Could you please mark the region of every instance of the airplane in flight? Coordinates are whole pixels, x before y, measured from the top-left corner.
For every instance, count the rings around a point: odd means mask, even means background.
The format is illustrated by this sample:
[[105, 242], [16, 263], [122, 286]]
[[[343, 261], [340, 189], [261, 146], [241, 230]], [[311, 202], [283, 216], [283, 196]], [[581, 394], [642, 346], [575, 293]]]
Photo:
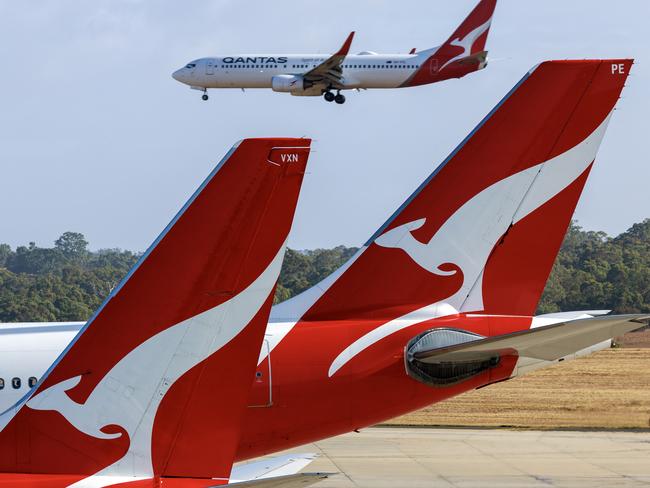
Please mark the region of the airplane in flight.
[[[212, 356], [205, 336], [174, 342], [161, 355], [159, 346], [143, 347], [163, 328], [189, 320], [199, 328], [211, 326], [201, 313], [218, 303], [229, 303], [244, 293], [232, 282], [251, 282], [264, 266], [248, 273], [247, 259], [268, 264], [289, 224], [285, 223], [271, 246], [265, 236], [267, 259], [243, 258], [246, 245], [220, 244], [234, 249], [218, 261], [208, 245], [223, 237], [209, 208], [188, 223], [178, 219], [167, 229], [177, 231], [178, 243], [158, 253], [167, 236], [160, 238], [88, 323], [1, 325], [0, 372], [23, 371], [37, 379], [31, 390], [22, 379], [19, 400], [4, 406], [0, 421], [0, 470], [12, 479], [43, 474], [60, 477], [47, 486], [65, 486], [73, 472], [76, 486], [106, 486], [82, 480], [118, 474], [125, 486], [151, 486], [151, 476], [193, 478], [201, 488], [208, 478], [232, 480], [231, 462], [251, 459], [375, 424], [471, 390], [526, 374], [530, 371], [610, 346], [611, 338], [647, 324], [650, 315], [608, 315], [607, 311], [578, 311], [534, 316], [537, 305], [632, 65], [629, 59], [546, 61], [530, 70], [525, 76], [347, 263], [313, 288], [272, 307], [251, 368], [246, 350], [229, 341]], [[239, 213], [227, 235], [245, 243], [252, 220]], [[232, 317], [267, 319], [259, 299], [251, 312], [239, 307]], [[224, 196], [251, 205], [251, 197], [237, 191], [244, 184], [238, 174], [233, 191]], [[280, 218], [282, 211], [262, 214], [259, 232], [273, 233], [263, 219]], [[250, 374], [246, 398], [242, 400], [240, 377]], [[61, 334], [58, 342], [65, 350], [47, 350], [54, 334]], [[179, 356], [185, 368], [157, 365]], [[131, 415], [119, 406], [138, 404]], [[149, 484], [125, 483], [139, 476]], [[153, 410], [143, 401], [154, 393]], [[48, 361], [55, 363], [44, 371], [36, 368]], [[146, 420], [146, 433], [133, 427]], [[219, 376], [219, 368], [228, 369], [228, 379]], [[202, 368], [187, 369], [202, 358]], [[13, 393], [8, 383], [0, 394]], [[287, 192], [292, 202], [298, 190]]]
[[221, 56], [202, 58], [190, 62], [172, 74], [174, 79], [202, 92], [202, 100], [209, 100], [207, 90], [211, 88], [267, 88], [297, 96], [323, 96], [327, 102], [345, 103], [345, 97], [340, 91], [353, 89], [400, 88], [433, 83], [453, 78], [458, 78], [487, 67], [487, 53], [485, 46], [497, 0], [482, 0], [445, 43], [440, 46], [416, 52], [413, 48], [409, 54], [379, 54], [367, 51], [354, 55], [349, 54], [354, 32], [350, 34], [338, 51], [330, 56], [319, 54], [228, 54]]

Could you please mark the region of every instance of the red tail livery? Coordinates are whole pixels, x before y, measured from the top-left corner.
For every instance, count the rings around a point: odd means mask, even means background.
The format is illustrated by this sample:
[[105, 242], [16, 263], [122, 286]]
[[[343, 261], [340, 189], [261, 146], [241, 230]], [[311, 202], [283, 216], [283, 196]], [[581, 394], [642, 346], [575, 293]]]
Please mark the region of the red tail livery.
[[182, 486], [211, 486], [225, 482], [229, 476], [239, 437], [241, 420], [262, 341], [309, 151], [309, 139], [256, 139], [242, 141], [229, 153], [65, 351], [30, 394], [0, 418], [0, 469], [6, 473], [29, 473], [0, 477], [10, 487], [23, 479], [32, 486], [100, 487], [142, 480], [137, 486], [157, 486], [160, 478], [195, 478]]
[[[313, 288], [273, 308], [259, 368], [272, 370], [272, 407], [249, 412], [239, 451], [240, 458], [263, 454], [373, 424], [484, 385], [509, 378], [549, 362], [583, 353], [587, 346], [604, 347], [605, 341], [622, 331], [638, 328], [641, 317], [588, 318], [596, 312], [536, 318], [532, 316], [632, 64], [632, 60], [548, 61], [532, 69], [461, 144], [406, 201], [347, 264]], [[570, 319], [589, 318], [579, 325]], [[452, 346], [453, 354], [441, 354]], [[531, 334], [511, 337], [524, 331]]]

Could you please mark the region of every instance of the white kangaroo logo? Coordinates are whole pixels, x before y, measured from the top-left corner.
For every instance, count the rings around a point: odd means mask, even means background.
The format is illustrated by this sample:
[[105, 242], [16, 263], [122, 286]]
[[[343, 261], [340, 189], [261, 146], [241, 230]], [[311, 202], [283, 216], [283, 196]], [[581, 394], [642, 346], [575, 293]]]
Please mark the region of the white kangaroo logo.
[[403, 224], [387, 231], [373, 241], [378, 246], [403, 250], [418, 266], [436, 275], [444, 276], [453, 275], [456, 271], [441, 271], [440, 266], [447, 263], [455, 265], [463, 271], [463, 283], [456, 293], [449, 297], [386, 322], [355, 341], [338, 355], [330, 366], [329, 377], [334, 374], [357, 354], [390, 334], [424, 321], [450, 314], [483, 310], [483, 271], [493, 248], [510, 227], [546, 203], [576, 180], [594, 160], [610, 118], [611, 113], [593, 133], [576, 146], [553, 158], [512, 175], [491, 185], [474, 196], [454, 212], [426, 244], [419, 241], [410, 233], [425, 224], [425, 218]]
[[447, 61], [439, 70], [440, 71], [450, 64], [464, 57], [472, 54], [471, 51], [473, 45], [478, 38], [489, 29], [491, 22], [491, 17], [483, 24], [479, 26], [467, 34], [462, 38], [457, 38], [451, 41], [450, 40], [450, 45], [463, 48], [463, 52], [460, 54]]
[[[436, 241], [436, 237], [439, 233], [435, 235], [426, 243], [422, 243], [413, 236], [412, 232], [422, 227], [426, 223], [426, 218], [422, 218], [402, 225], [388, 231], [377, 238], [374, 242], [378, 245], [384, 247], [401, 249], [405, 252], [421, 267], [433, 274], [441, 276], [449, 276], [457, 273], [456, 269], [448, 271], [439, 268], [445, 264], [453, 264], [457, 260], [453, 253], [444, 253], [442, 244]], [[435, 248], [436, 252], [432, 252]]]
[[271, 262], [258, 278], [243, 291], [226, 302], [168, 328], [145, 341], [122, 358], [99, 382], [82, 405], [74, 401], [65, 393], [78, 384], [83, 376], [76, 376], [52, 386], [29, 400], [26, 405], [31, 409], [57, 411], [78, 430], [90, 436], [102, 439], [112, 439], [120, 437], [121, 433], [105, 433], [101, 430], [110, 425], [117, 425], [126, 431], [130, 439], [129, 449], [123, 458], [92, 476], [70, 486], [104, 486], [101, 477], [125, 475], [138, 476], [152, 476], [151, 442], [154, 419], [159, 406], [169, 388], [188, 371], [223, 347], [247, 326], [268, 298], [278, 277], [285, 249], [284, 244]]

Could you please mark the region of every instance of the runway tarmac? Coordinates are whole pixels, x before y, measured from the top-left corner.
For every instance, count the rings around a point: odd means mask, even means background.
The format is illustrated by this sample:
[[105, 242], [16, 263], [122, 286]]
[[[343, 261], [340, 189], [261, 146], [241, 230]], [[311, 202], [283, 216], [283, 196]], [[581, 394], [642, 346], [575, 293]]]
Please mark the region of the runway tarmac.
[[320, 488], [374, 487], [439, 487], [443, 488], [532, 487], [592, 488], [601, 487], [650, 487], [650, 432], [538, 431], [521, 431], [494, 429], [385, 428], [378, 427], [344, 435], [301, 448], [295, 452], [318, 452], [321, 456], [304, 470], [309, 472], [321, 471], [342, 473], [314, 485]]

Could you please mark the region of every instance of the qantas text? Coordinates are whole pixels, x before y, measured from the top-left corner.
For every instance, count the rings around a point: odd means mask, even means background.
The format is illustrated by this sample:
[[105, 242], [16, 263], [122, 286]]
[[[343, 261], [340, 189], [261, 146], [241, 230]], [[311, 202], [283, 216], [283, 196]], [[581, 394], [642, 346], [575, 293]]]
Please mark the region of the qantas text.
[[242, 64], [250, 63], [273, 64], [282, 64], [287, 62], [287, 57], [236, 57], [238, 58], [231, 57], [226, 57], [222, 59], [223, 63], [227, 64], [244, 63]]

